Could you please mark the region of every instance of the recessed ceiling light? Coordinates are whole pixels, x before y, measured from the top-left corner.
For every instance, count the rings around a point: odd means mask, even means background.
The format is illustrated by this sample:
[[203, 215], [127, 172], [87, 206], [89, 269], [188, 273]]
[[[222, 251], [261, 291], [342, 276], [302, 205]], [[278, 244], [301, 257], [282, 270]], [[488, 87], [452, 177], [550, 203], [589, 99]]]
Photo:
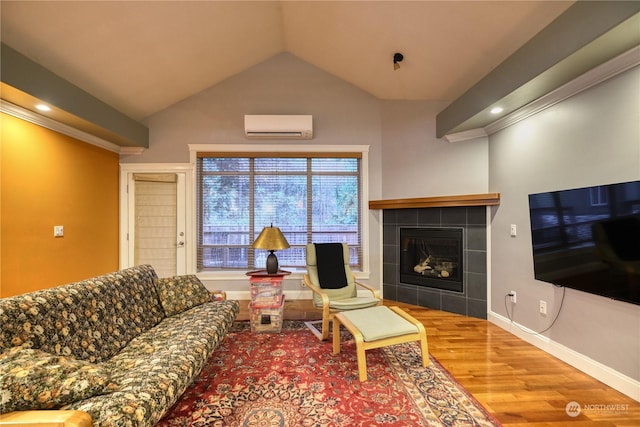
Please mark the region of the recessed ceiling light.
[[498, 114], [502, 112], [503, 112], [503, 108], [499, 107], [495, 107], [490, 110], [491, 115], [492, 114]]
[[44, 104], [39, 104], [35, 106], [37, 107], [36, 108], [41, 111], [46, 112], [51, 111], [51, 108], [48, 106]]

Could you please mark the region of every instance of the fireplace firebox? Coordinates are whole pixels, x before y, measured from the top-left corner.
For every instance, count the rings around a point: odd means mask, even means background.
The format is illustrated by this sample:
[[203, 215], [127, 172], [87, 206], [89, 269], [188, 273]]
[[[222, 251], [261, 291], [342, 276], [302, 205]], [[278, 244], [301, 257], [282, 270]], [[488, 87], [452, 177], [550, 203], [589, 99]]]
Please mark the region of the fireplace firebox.
[[463, 292], [463, 246], [462, 242], [463, 233], [462, 228], [400, 228], [400, 282], [444, 290]]

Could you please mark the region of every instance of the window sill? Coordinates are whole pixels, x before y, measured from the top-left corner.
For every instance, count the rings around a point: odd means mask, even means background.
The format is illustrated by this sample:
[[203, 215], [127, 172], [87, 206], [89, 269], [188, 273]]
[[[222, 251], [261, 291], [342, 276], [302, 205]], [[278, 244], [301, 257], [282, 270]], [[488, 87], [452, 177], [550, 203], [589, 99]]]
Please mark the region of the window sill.
[[[250, 277], [246, 274], [248, 270], [222, 270], [220, 271], [202, 271], [195, 274], [200, 280], [207, 281], [212, 280], [216, 281], [225, 280], [231, 280], [238, 281], [243, 280], [248, 281]], [[306, 269], [297, 268], [285, 268], [286, 271], [291, 271], [290, 275], [285, 276], [285, 280], [302, 280], [307, 271]], [[365, 280], [370, 278], [370, 272], [354, 271], [353, 272], [357, 280]]]

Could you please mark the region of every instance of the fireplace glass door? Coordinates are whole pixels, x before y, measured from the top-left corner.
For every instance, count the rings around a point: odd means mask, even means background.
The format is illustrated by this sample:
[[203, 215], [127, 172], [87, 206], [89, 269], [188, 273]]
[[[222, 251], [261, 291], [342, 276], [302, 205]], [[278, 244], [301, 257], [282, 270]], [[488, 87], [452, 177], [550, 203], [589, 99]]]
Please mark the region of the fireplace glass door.
[[462, 239], [463, 235], [462, 228], [400, 228], [400, 282], [434, 288], [459, 292], [463, 291], [463, 249]]

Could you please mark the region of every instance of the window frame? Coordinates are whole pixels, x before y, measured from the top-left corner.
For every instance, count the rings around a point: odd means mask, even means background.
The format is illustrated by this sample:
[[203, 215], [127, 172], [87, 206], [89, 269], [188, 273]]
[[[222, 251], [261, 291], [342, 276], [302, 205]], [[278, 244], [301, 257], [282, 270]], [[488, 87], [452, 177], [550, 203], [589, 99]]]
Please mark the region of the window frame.
[[[361, 271], [353, 271], [359, 277], [368, 277], [370, 273], [369, 252], [369, 217], [368, 202], [369, 198], [368, 183], [369, 178], [368, 169], [368, 161], [369, 145], [331, 145], [253, 144], [188, 144], [190, 155], [190, 163], [195, 176], [197, 165], [198, 153], [234, 153], [249, 156], [261, 153], [360, 153], [361, 159], [360, 172], [361, 192], [360, 196], [361, 223], [362, 267]], [[206, 279], [235, 279], [245, 276], [246, 270], [219, 270], [213, 271], [207, 270], [197, 271], [197, 224], [195, 218], [198, 209], [197, 202], [197, 182], [194, 178], [194, 184], [191, 189], [191, 198], [194, 202], [192, 215], [193, 217], [192, 226], [189, 232], [191, 245], [189, 245], [189, 257], [192, 261], [193, 271], [200, 277]], [[301, 274], [306, 271], [303, 269], [293, 269], [292, 272]]]

